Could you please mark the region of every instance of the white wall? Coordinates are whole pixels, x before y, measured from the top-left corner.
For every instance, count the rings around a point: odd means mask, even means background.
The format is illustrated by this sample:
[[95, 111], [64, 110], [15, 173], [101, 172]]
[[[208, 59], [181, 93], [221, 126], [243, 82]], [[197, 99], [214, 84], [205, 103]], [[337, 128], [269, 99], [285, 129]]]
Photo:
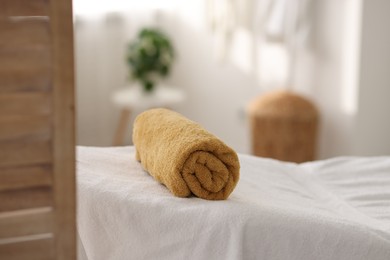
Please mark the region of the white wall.
[[[190, 8], [183, 6], [179, 7], [175, 15], [166, 15], [160, 18], [159, 24], [173, 37], [178, 56], [177, 63], [169, 81], [173, 85], [184, 89], [187, 95], [187, 101], [176, 109], [186, 116], [200, 123], [238, 151], [244, 153], [250, 153], [250, 143], [247, 122], [245, 116], [245, 107], [248, 101], [259, 93], [258, 84], [254, 75], [249, 75], [232, 63], [221, 63], [216, 58], [215, 47], [211, 31], [206, 26], [203, 19], [204, 7], [201, 1], [195, 0], [199, 3], [195, 5], [189, 4]], [[186, 6], [190, 2], [186, 0]]]
[[[112, 12], [104, 15], [93, 14], [89, 14], [85, 16], [76, 16], [74, 32], [75, 36], [76, 83], [77, 115], [77, 143], [81, 145], [108, 146], [112, 144], [114, 133], [119, 116], [119, 110], [113, 103], [111, 99], [113, 92], [128, 85], [128, 74], [125, 61], [126, 53], [126, 48], [128, 41], [134, 37], [141, 25], [150, 23], [153, 18], [150, 12], [135, 11], [130, 13], [123, 12], [123, 13]], [[131, 129], [128, 129], [127, 142], [130, 141]]]
[[[359, 0], [329, 0], [325, 1], [315, 1], [312, 10], [313, 23], [312, 36], [309, 42], [310, 49], [306, 51], [300, 51], [297, 62], [296, 75], [291, 89], [306, 96], [315, 102], [320, 109], [321, 121], [318, 145], [318, 158], [326, 158], [335, 156], [356, 154], [353, 137], [356, 121], [358, 84], [357, 86], [359, 48], [361, 4]], [[275, 87], [286, 87], [281, 83], [272, 83], [270, 79], [260, 81], [257, 77], [268, 78], [264, 74], [270, 61], [276, 57], [272, 54], [260, 53], [268, 56], [258, 63], [263, 63], [258, 76], [255, 69], [249, 74], [241, 70], [237, 63], [230, 62], [221, 66], [214, 58], [215, 52], [211, 35], [203, 25], [192, 29], [186, 21], [188, 16], [185, 9], [180, 9], [181, 16], [173, 16], [161, 22], [167, 31], [171, 32], [179, 49], [179, 62], [177, 68], [170, 81], [174, 84], [185, 88], [190, 97], [189, 102], [179, 108], [181, 112], [205, 125], [208, 129], [225, 140], [240, 152], [250, 153], [250, 143], [248, 123], [239, 111], [252, 99], [256, 96]], [[195, 10], [191, 9], [191, 14], [201, 16], [202, 9]]]
[[[81, 17], [76, 24], [75, 33], [77, 80], [78, 120], [78, 145], [110, 146], [120, 111], [111, 103], [111, 96], [113, 92], [126, 84], [126, 65], [124, 61], [126, 42], [133, 37], [143, 22], [147, 24], [157, 24], [161, 27], [171, 36], [176, 48], [177, 56], [177, 62], [172, 74], [167, 83], [185, 90], [187, 97], [186, 102], [174, 108], [188, 117], [200, 123], [240, 152], [249, 153], [249, 139], [244, 110], [246, 104], [259, 90], [254, 76], [246, 74], [232, 64], [219, 64], [215, 58], [214, 45], [212, 34], [205, 26], [203, 17], [204, 13], [204, 1], [192, 0], [177, 6], [178, 10], [159, 12], [139, 13], [135, 12], [110, 14], [106, 17]], [[131, 126], [126, 137], [126, 143], [131, 144]], [[134, 111], [131, 122], [135, 116], [139, 111]]]
[[355, 141], [356, 143], [356, 153], [362, 155], [381, 155], [385, 154], [390, 155], [390, 51], [390, 31], [388, 27], [390, 23], [390, 1], [386, 0], [365, 0], [364, 4], [362, 21], [363, 20], [361, 44], [361, 59], [360, 78], [359, 111], [357, 120]]
[[309, 94], [319, 107], [321, 115], [321, 124], [319, 140], [319, 158], [325, 158], [344, 155], [351, 155], [355, 153], [353, 136], [357, 110], [356, 107], [358, 88], [357, 81], [359, 49], [360, 25], [360, 0], [329, 0], [327, 1], [315, 1], [315, 15], [313, 31], [314, 35], [313, 44], [313, 67], [311, 77], [306, 74], [310, 71], [311, 64], [301, 64], [300, 73], [303, 79], [308, 77], [312, 80], [305, 85], [301, 84], [301, 92]]
[[125, 31], [123, 27], [110, 24], [105, 20], [99, 20], [92, 22], [87, 22], [78, 18], [74, 32], [75, 36], [76, 78], [77, 122], [77, 140], [78, 144], [85, 145], [106, 146], [111, 144], [113, 137], [113, 132], [117, 119], [117, 111], [110, 99], [112, 92], [117, 89], [126, 84], [126, 69], [123, 65], [123, 59], [124, 55], [123, 46]]
[[[152, 23], [156, 22], [170, 34], [174, 41], [178, 54], [177, 64], [168, 82], [185, 90], [188, 96], [187, 101], [175, 109], [192, 119], [201, 123], [210, 131], [219, 136], [238, 151], [245, 153], [251, 152], [247, 123], [245, 119], [244, 108], [248, 101], [270, 88], [259, 83], [256, 67], [251, 71], [246, 70], [234, 63], [219, 64], [215, 59], [214, 39], [204, 22], [204, 0], [189, 0], [156, 15], [150, 13], [139, 16], [128, 14], [122, 19], [116, 19], [102, 27], [88, 29], [87, 25], [76, 27], [76, 54], [78, 98], [78, 144], [110, 146], [119, 114], [118, 109], [113, 106], [110, 99], [111, 93], [126, 83], [126, 67], [123, 61], [125, 44], [135, 33], [142, 22]], [[297, 62], [297, 75], [293, 85], [294, 90], [313, 99], [320, 109], [321, 115], [321, 127], [319, 139], [319, 159], [342, 155], [351, 155], [389, 153], [389, 142], [386, 138], [390, 128], [388, 116], [389, 106], [385, 98], [389, 96], [389, 54], [386, 48], [389, 44], [389, 32], [385, 28], [389, 21], [386, 15], [390, 2], [384, 0], [364, 1], [363, 24], [361, 28], [362, 0], [324, 0], [314, 1], [313, 48], [309, 51], [300, 53], [300, 57]], [[127, 142], [130, 143], [130, 127]], [[248, 56], [248, 48], [242, 47], [245, 51]], [[362, 47], [360, 51], [360, 39], [362, 39]], [[106, 64], [116, 64], [114, 68]]]

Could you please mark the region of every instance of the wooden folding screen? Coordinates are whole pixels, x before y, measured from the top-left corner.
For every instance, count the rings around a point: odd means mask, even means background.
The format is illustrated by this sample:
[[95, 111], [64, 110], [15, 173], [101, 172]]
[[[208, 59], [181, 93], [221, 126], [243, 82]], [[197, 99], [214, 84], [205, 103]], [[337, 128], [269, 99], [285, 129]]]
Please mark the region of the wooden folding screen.
[[75, 151], [74, 128], [74, 85], [73, 62], [73, 34], [71, 0], [0, 0], [0, 259], [75, 259]]

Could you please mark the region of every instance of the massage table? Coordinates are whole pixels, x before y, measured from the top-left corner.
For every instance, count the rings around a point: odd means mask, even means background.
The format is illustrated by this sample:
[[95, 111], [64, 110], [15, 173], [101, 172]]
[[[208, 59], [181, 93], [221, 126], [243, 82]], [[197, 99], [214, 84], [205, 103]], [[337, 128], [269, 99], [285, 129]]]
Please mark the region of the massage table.
[[135, 158], [134, 146], [101, 148], [93, 147], [77, 147], [77, 223], [79, 239], [79, 258], [92, 260], [123, 259], [316, 259], [358, 259], [383, 260], [390, 259], [390, 157], [343, 157], [319, 161], [297, 164], [239, 154], [239, 159], [241, 166], [239, 183], [227, 200], [210, 201], [195, 197], [181, 198], [173, 196], [166, 187], [153, 179]]

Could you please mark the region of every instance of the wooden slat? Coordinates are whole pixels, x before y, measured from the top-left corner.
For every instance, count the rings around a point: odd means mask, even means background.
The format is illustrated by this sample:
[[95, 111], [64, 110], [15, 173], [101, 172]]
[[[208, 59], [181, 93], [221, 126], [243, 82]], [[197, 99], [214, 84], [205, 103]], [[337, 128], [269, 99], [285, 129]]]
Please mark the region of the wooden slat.
[[49, 89], [51, 84], [51, 79], [50, 75], [51, 71], [50, 41], [50, 28], [48, 19], [36, 18], [32, 18], [28, 19], [24, 18], [4, 19], [0, 19], [0, 46], [0, 79], [1, 81], [0, 92], [25, 91], [44, 91]]
[[0, 239], [14, 237], [32, 235], [36, 234], [51, 233], [53, 228], [52, 226], [53, 220], [53, 211], [49, 208], [38, 208], [40, 209], [24, 210], [12, 212], [0, 213]]
[[47, 93], [12, 93], [10, 94], [0, 94], [0, 117], [18, 116], [33, 115], [49, 115], [51, 108], [51, 96]]
[[51, 81], [50, 76], [48, 73], [49, 68], [42, 67], [37, 67], [33, 68], [32, 66], [23, 72], [23, 69], [19, 68], [12, 69], [8, 72], [0, 69], [0, 79], [3, 85], [0, 88], [0, 93], [3, 92], [31, 91], [46, 91], [50, 89]]
[[49, 20], [42, 18], [28, 18], [0, 19], [0, 35], [3, 37], [0, 37], [0, 49], [33, 47], [37, 47], [41, 46], [46, 48], [50, 46], [50, 33]]
[[25, 47], [27, 48], [0, 49], [0, 93], [4, 92], [27, 91], [46, 91], [50, 89], [51, 83], [51, 65], [50, 54], [46, 48], [42, 47]]
[[[35, 67], [50, 68], [50, 59], [51, 57], [48, 49], [46, 49], [50, 47], [40, 46], [26, 46], [28, 47], [14, 48], [0, 48], [0, 69], [3, 71], [12, 69], [15, 70], [18, 68], [23, 69], [23, 71], [28, 70]], [[49, 73], [52, 71], [48, 70], [47, 72]]]
[[12, 243], [1, 243], [0, 239], [0, 259], [13, 260], [45, 260], [56, 259], [54, 249], [55, 245], [53, 237], [47, 236], [43, 236], [36, 238], [36, 236], [31, 236], [31, 238], [21, 239]]
[[0, 167], [6, 167], [27, 165], [34, 164], [44, 164], [51, 163], [52, 159], [52, 149], [50, 140], [41, 140], [37, 140], [25, 141], [20, 142], [14, 141], [9, 142], [5, 141], [0, 143]]
[[49, 165], [39, 165], [37, 166], [32, 166], [9, 168], [0, 168], [0, 191], [12, 190], [24, 188], [40, 187], [44, 187], [51, 186], [52, 182], [52, 167]]
[[56, 219], [56, 224], [57, 228], [56, 233], [57, 237], [56, 244], [57, 257], [64, 260], [71, 259], [76, 259], [76, 243], [75, 184], [75, 153], [74, 96], [74, 76], [73, 43], [72, 1], [51, 0], [51, 14], [53, 53], [53, 93], [53, 114], [55, 132], [53, 143], [53, 157], [55, 197], [55, 202], [57, 214]]
[[45, 138], [49, 138], [51, 134], [51, 120], [50, 116], [43, 115], [45, 116], [6, 116], [0, 117], [0, 141], [17, 139], [19, 140], [37, 137]]
[[0, 3], [0, 17], [3, 16], [47, 16], [48, 14], [48, 4], [49, 0], [1, 0]]
[[53, 194], [52, 193], [52, 189], [47, 187], [42, 188], [36, 188], [16, 190], [6, 191], [0, 191], [0, 212], [11, 211], [35, 208], [52, 206], [53, 203], [52, 198]]

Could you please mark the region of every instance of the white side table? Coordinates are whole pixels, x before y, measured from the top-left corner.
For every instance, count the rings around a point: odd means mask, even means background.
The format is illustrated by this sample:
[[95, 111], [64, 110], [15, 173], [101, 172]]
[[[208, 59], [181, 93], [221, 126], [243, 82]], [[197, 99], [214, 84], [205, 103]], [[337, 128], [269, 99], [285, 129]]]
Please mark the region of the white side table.
[[138, 109], [147, 110], [145, 109], [160, 107], [169, 107], [176, 104], [183, 102], [185, 98], [185, 94], [182, 90], [172, 87], [160, 85], [155, 88], [153, 92], [149, 93], [144, 92], [140, 86], [126, 87], [119, 90], [114, 93], [112, 97], [112, 101], [121, 109], [120, 119], [117, 126], [116, 133], [113, 140], [113, 146], [123, 145], [125, 134], [129, 119], [130, 119], [131, 111], [137, 108]]

